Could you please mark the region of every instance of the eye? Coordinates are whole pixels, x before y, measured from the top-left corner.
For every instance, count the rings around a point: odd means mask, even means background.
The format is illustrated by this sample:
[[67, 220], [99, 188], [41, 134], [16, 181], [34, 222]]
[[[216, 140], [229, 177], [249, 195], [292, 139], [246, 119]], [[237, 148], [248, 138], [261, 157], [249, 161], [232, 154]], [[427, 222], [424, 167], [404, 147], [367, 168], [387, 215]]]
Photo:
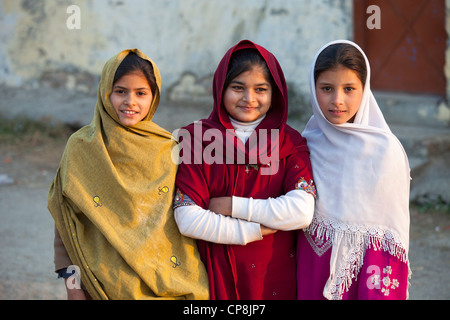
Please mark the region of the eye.
[[235, 91], [243, 91], [244, 89], [244, 87], [237, 85], [232, 85], [230, 88]]
[[138, 92], [137, 93], [138, 96], [144, 96], [148, 94], [144, 91], [140, 91]]
[[325, 86], [320, 89], [325, 92], [329, 92], [332, 91], [332, 87], [328, 86]]
[[113, 93], [119, 94], [123, 94], [126, 92], [122, 89], [117, 89], [113, 91], [115, 92]]
[[265, 88], [261, 87], [263, 88], [257, 88], [254, 90], [258, 93], [264, 93], [269, 89]]
[[350, 92], [356, 89], [352, 87], [345, 87], [344, 90], [346, 92]]

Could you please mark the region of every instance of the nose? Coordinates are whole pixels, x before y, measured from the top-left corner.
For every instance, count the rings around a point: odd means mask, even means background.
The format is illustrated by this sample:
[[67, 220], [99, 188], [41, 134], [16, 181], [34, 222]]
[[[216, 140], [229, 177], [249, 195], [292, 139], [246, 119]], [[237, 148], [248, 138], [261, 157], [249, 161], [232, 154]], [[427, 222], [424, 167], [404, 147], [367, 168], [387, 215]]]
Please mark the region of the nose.
[[252, 90], [247, 90], [244, 92], [243, 101], [249, 103], [247, 102], [251, 102], [255, 99], [254, 96], [254, 92], [253, 94]]
[[130, 105], [130, 106], [135, 104], [135, 95], [133, 93], [129, 93], [125, 98], [124, 104], [126, 105]]
[[343, 104], [344, 93], [339, 90], [336, 90], [333, 96], [332, 103], [334, 105], [338, 106]]

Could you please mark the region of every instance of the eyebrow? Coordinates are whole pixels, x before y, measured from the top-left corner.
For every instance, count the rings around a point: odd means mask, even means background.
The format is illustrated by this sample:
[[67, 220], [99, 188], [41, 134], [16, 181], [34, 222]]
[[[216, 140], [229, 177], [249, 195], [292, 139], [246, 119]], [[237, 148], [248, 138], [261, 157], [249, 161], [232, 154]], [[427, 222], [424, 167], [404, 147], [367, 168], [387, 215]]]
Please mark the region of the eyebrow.
[[[245, 86], [245, 83], [244, 83], [240, 81], [234, 80], [229, 83], [231, 84], [238, 84], [244, 86]], [[263, 82], [265, 83], [256, 84], [255, 86], [267, 86], [270, 84], [267, 82]]]
[[[316, 84], [323, 85], [334, 85], [333, 83], [322, 81], [323, 82], [319, 82]], [[358, 83], [356, 82], [350, 82], [343, 84], [344, 86], [355, 85]]]
[[[129, 90], [129, 88], [123, 87], [124, 86], [114, 85], [114, 88]], [[141, 88], [131, 89], [134, 90], [138, 91], [141, 90], [149, 90], [151, 89], [147, 87], [143, 87]]]

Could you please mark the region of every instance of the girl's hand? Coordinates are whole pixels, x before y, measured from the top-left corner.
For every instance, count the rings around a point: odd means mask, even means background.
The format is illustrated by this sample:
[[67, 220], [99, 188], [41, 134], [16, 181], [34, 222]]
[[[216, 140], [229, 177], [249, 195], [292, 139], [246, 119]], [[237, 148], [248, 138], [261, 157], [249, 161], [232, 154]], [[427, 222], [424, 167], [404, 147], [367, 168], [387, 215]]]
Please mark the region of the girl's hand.
[[227, 216], [231, 216], [232, 214], [232, 197], [218, 197], [216, 198], [211, 198], [209, 202], [209, 206], [208, 209], [218, 214], [221, 214]]
[[264, 236], [276, 233], [278, 230], [273, 229], [266, 227], [262, 225], [260, 225], [261, 232], [262, 236]]
[[65, 281], [67, 295], [67, 299], [70, 300], [88, 300], [86, 294], [83, 289], [75, 289], [77, 288], [70, 289], [68, 288], [67, 283], [68, 279], [64, 279]]
[[70, 300], [87, 300], [86, 294], [85, 293], [83, 289], [67, 289], [67, 299]]

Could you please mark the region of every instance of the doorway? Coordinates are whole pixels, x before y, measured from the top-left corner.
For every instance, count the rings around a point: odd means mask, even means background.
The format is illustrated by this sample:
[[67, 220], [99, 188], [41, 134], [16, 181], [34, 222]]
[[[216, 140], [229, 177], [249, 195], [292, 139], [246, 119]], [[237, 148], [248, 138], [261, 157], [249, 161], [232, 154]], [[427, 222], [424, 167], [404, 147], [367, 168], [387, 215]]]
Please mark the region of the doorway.
[[[447, 44], [447, 36], [445, 28], [445, 19], [446, 9], [444, 0], [354, 0], [354, 40], [366, 53], [370, 61], [372, 73], [371, 80], [371, 85], [374, 90], [392, 92], [398, 92], [418, 94], [435, 95], [442, 97], [446, 97], [446, 78], [444, 73], [445, 55]], [[379, 6], [380, 28], [369, 29], [366, 23], [371, 14], [366, 12], [367, 8], [372, 5]]]

